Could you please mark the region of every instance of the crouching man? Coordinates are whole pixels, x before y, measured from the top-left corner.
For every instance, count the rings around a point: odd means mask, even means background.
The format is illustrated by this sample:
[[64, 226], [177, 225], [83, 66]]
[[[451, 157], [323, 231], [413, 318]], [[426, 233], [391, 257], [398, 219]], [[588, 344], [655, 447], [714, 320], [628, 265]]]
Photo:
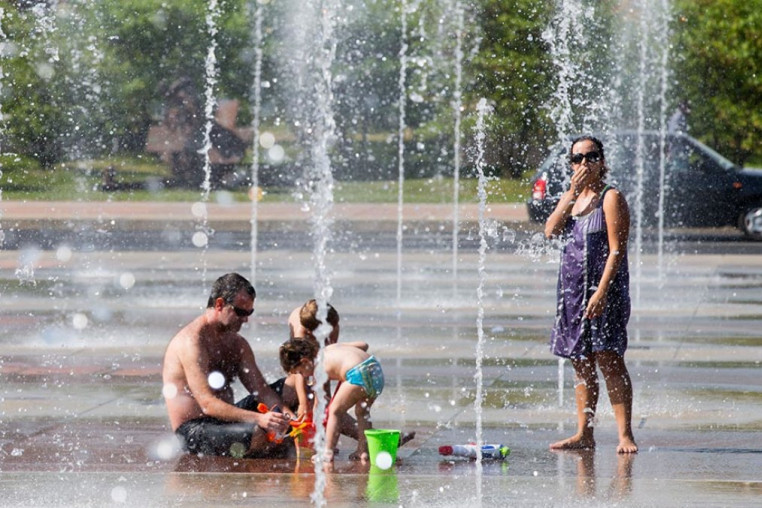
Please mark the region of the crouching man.
[[[238, 333], [254, 310], [255, 290], [248, 280], [236, 273], [228, 273], [214, 282], [205, 311], [181, 330], [171, 340], [166, 350], [163, 363], [163, 390], [172, 429], [181, 440], [185, 450], [195, 454], [246, 457], [285, 457], [294, 448], [291, 439], [279, 442], [270, 438], [288, 433], [289, 420], [295, 416], [288, 408], [284, 408], [284, 413], [274, 412], [261, 413], [256, 411], [257, 400], [263, 402], [270, 408], [277, 406], [283, 408], [280, 398], [267, 384], [257, 365], [250, 344]], [[237, 376], [250, 395], [235, 404], [231, 384]]]

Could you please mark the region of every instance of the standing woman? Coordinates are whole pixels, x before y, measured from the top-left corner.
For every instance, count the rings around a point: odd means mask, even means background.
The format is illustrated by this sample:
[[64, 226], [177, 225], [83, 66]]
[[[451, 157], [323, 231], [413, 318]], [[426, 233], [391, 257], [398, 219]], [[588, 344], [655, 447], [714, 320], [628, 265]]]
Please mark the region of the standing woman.
[[569, 156], [573, 173], [569, 189], [562, 196], [556, 208], [546, 221], [545, 234], [548, 238], [560, 236], [564, 240], [557, 290], [557, 314], [551, 337], [551, 350], [555, 355], [570, 359], [575, 372], [575, 388], [578, 428], [576, 435], [549, 445], [551, 449], [589, 449], [595, 447], [594, 422], [599, 394], [598, 367], [603, 375], [618, 427], [619, 441], [617, 453], [636, 453], [637, 449], [631, 426], [633, 394], [631, 380], [624, 362], [624, 355], [627, 345], [627, 325], [630, 313], [629, 278], [627, 253], [630, 219], [626, 200], [618, 190], [607, 185], [604, 180], [607, 170], [602, 142], [593, 136], [584, 136], [573, 140]]

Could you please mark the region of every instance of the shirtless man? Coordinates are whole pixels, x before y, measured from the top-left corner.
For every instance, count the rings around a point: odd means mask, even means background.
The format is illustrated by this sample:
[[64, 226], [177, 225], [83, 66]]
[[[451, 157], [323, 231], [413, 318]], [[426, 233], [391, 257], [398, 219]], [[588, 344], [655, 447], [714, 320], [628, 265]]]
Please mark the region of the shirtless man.
[[[289, 441], [279, 444], [269, 441], [268, 434], [285, 434], [293, 414], [267, 384], [257, 365], [250, 345], [238, 332], [254, 310], [255, 290], [245, 278], [236, 273], [228, 273], [214, 282], [205, 312], [183, 328], [170, 342], [166, 350], [163, 365], [163, 391], [172, 428], [182, 441], [185, 449], [195, 454], [258, 457], [286, 456], [294, 443]], [[236, 376], [251, 394], [236, 404], [231, 384]], [[277, 412], [257, 413], [256, 400], [264, 402], [268, 407], [281, 406], [285, 414]]]

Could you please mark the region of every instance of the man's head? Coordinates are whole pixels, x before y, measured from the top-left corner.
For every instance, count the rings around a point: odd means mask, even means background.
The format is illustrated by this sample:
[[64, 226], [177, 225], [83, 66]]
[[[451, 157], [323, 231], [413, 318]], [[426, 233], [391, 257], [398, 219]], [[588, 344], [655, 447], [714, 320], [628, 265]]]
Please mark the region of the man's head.
[[[318, 306], [316, 299], [311, 299], [303, 305], [300, 311], [300, 321], [303, 327], [314, 335], [314, 332], [323, 322], [317, 318]], [[339, 315], [335, 308], [329, 302], [327, 305], [327, 314], [326, 321], [332, 326], [332, 330], [326, 340], [326, 344], [332, 344], [337, 342], [339, 334]]]
[[279, 351], [280, 362], [284, 371], [288, 373], [298, 373], [307, 376], [312, 376], [314, 369], [314, 360], [317, 356], [319, 349], [319, 344], [312, 338], [305, 338], [300, 337], [291, 339], [282, 344]]
[[218, 278], [213, 284], [206, 308], [214, 307], [217, 299], [221, 297], [226, 304], [232, 304], [239, 292], [243, 291], [250, 296], [253, 301], [256, 297], [256, 293], [254, 288], [249, 281], [238, 273], [228, 273]]
[[207, 305], [208, 310], [214, 308], [218, 315], [219, 321], [230, 330], [237, 332], [248, 318], [254, 311], [254, 301], [256, 294], [254, 289], [247, 279], [236, 273], [229, 273], [220, 277], [214, 282]]

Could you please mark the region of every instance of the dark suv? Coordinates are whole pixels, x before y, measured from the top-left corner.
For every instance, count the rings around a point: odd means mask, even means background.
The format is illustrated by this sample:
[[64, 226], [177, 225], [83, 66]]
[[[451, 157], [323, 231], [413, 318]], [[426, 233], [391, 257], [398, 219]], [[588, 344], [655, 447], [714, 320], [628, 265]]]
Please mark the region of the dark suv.
[[[667, 134], [663, 141], [657, 131], [619, 131], [596, 136], [603, 141], [607, 165], [610, 170], [606, 181], [625, 192], [634, 222], [637, 212], [637, 189], [642, 187], [642, 225], [657, 226], [660, 207], [664, 210], [664, 227], [705, 227], [736, 226], [751, 238], [762, 241], [762, 171], [739, 168], [716, 152], [692, 137], [682, 134]], [[527, 204], [530, 220], [543, 223], [555, 207], [561, 195], [568, 186], [571, 169], [567, 158], [571, 140], [563, 146], [555, 146], [532, 179], [532, 194]], [[663, 187], [660, 185], [662, 158], [658, 156], [664, 149]]]

